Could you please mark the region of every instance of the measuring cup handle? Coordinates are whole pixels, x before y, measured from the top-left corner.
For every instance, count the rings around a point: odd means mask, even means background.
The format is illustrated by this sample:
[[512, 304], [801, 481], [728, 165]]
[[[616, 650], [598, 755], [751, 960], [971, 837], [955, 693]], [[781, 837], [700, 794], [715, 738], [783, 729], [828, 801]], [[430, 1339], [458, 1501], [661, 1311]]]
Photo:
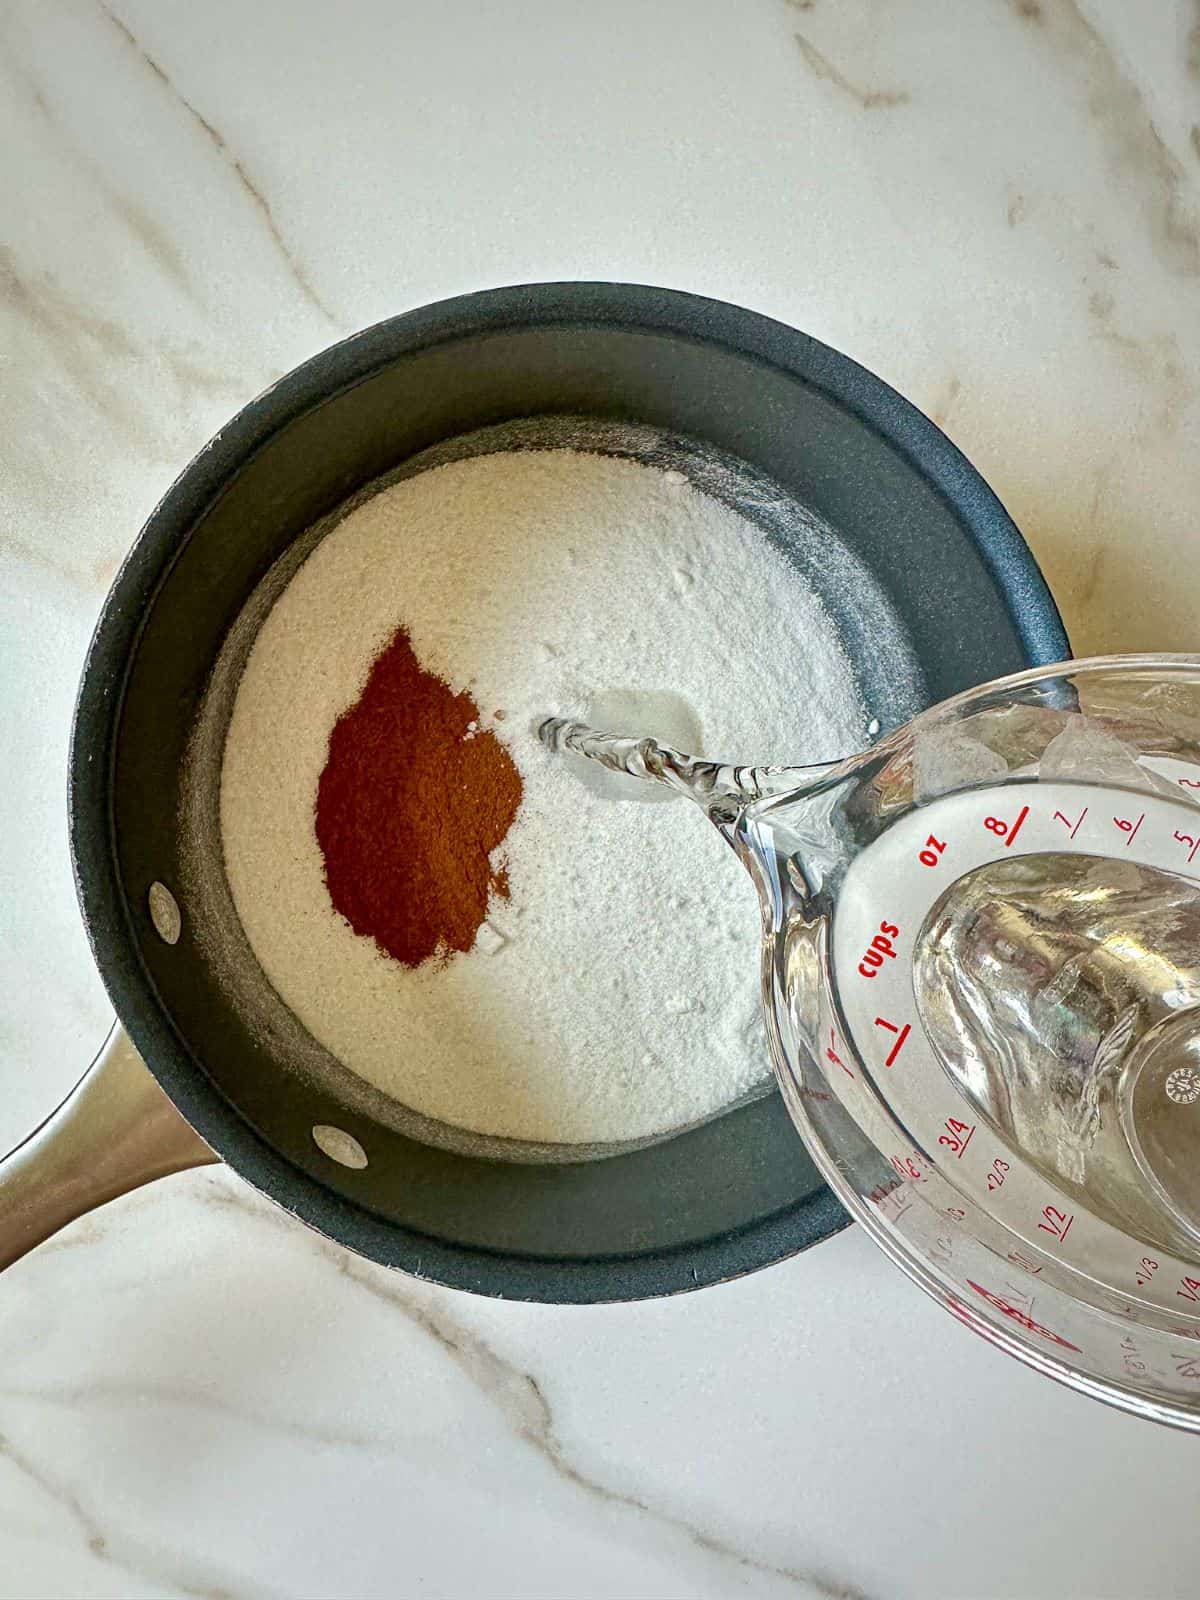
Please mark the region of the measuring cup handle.
[[104, 1045], [80, 1081], [44, 1123], [0, 1162], [0, 1271], [74, 1219], [120, 1195], [160, 1177], [219, 1159], [183, 1118], [142, 1061], [121, 1026], [115, 1023]]

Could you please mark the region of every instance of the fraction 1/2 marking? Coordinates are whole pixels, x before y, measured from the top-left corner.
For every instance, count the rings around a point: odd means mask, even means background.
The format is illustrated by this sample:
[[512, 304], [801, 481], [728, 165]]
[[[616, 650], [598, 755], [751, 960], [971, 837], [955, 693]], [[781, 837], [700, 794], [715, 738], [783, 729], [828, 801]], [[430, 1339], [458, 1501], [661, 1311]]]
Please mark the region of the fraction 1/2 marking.
[[1056, 1207], [1048, 1205], [1043, 1208], [1042, 1216], [1044, 1220], [1038, 1223], [1038, 1228], [1051, 1234], [1064, 1243], [1074, 1219], [1074, 1214], [1068, 1214]]

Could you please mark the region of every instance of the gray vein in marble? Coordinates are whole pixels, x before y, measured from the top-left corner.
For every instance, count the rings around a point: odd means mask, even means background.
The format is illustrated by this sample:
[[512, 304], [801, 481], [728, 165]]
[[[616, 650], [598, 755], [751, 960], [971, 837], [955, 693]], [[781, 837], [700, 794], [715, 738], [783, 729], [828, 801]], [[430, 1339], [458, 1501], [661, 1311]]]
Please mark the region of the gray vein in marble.
[[132, 31], [102, 0], [98, 0], [99, 9], [168, 92], [185, 110], [235, 176], [244, 192], [260, 215], [278, 252], [298, 287], [313, 307], [335, 328], [338, 321], [319, 295], [299, 260], [283, 236], [270, 204], [251, 176], [242, 160], [234, 153], [221, 133], [182, 92], [159, 62], [149, 54]]
[[[1113, 350], [1131, 375], [1158, 392], [1159, 404], [1150, 424], [1150, 437], [1160, 436], [1177, 428], [1181, 413], [1196, 398], [1197, 390], [1186, 374], [1185, 360], [1174, 333], [1134, 337], [1119, 326], [1116, 320], [1116, 299], [1107, 289], [1092, 289], [1088, 299], [1088, 310], [1094, 332]], [[1135, 437], [1145, 429], [1135, 430]]]
[[[355, 1257], [311, 1229], [313, 1243], [322, 1257], [353, 1285], [401, 1313], [416, 1329], [429, 1336], [472, 1384], [499, 1412], [515, 1436], [540, 1456], [562, 1481], [603, 1504], [635, 1513], [684, 1538], [699, 1551], [726, 1561], [746, 1573], [757, 1573], [814, 1591], [823, 1600], [869, 1600], [863, 1591], [829, 1574], [760, 1560], [719, 1535], [709, 1532], [678, 1513], [654, 1506], [637, 1495], [610, 1487], [571, 1461], [557, 1431], [551, 1404], [536, 1377], [508, 1361], [433, 1298], [442, 1292], [433, 1285], [428, 1304], [416, 1304], [413, 1281]], [[280, 1206], [263, 1204], [259, 1197], [221, 1179], [210, 1178], [201, 1196], [206, 1203], [238, 1210], [283, 1227], [298, 1220]]]
[[1189, 76], [1200, 80], [1200, 0], [1193, 0], [1193, 8], [1195, 19], [1187, 35], [1185, 60], [1186, 70]]
[[1193, 124], [1190, 130], [1190, 141], [1195, 152], [1198, 158], [1200, 158], [1200, 124]]
[[3, 62], [24, 88], [32, 104], [55, 135], [60, 147], [71, 161], [79, 167], [131, 233], [162, 270], [195, 299], [199, 299], [180, 250], [165, 229], [136, 202], [116, 188], [102, 167], [72, 138], [67, 135], [43, 91], [8, 51]]
[[1153, 247], [1160, 261], [1173, 273], [1190, 277], [1200, 275], [1200, 222], [1187, 196], [1188, 176], [1180, 160], [1161, 137], [1137, 85], [1091, 20], [1085, 16], [1076, 0], [1008, 0], [1020, 21], [1038, 28], [1054, 50], [1077, 71], [1085, 86], [1089, 113], [1105, 139], [1116, 167], [1139, 181]]
[[99, 1560], [117, 1570], [156, 1586], [168, 1585], [175, 1593], [203, 1600], [245, 1600], [253, 1594], [268, 1600], [276, 1593], [256, 1585], [252, 1589], [239, 1577], [235, 1590], [224, 1575], [218, 1578], [211, 1568], [198, 1584], [184, 1580], [151, 1549], [124, 1539], [117, 1541], [108, 1534], [77, 1492], [55, 1477], [26, 1451], [20, 1448], [5, 1433], [0, 1433], [0, 1459], [7, 1460], [18, 1473], [60, 1507], [78, 1531], [89, 1552]]
[[1010, 185], [1008, 191], [1009, 196], [1006, 211], [1006, 219], [1009, 227], [1014, 228], [1025, 219], [1028, 209], [1027, 197], [1021, 192], [1016, 190]]
[[139, 354], [134, 343], [120, 326], [75, 304], [49, 272], [23, 275], [11, 250], [0, 245], [0, 297], [47, 341], [75, 386], [101, 413], [115, 418], [141, 441], [144, 437], [143, 418], [126, 396], [123, 385], [107, 382], [102, 373], [107, 364]]
[[940, 428], [944, 429], [950, 416], [954, 409], [961, 393], [962, 387], [961, 380], [955, 375], [951, 374], [947, 380], [940, 397], [936, 400], [930, 413], [931, 419]]
[[326, 1448], [389, 1452], [395, 1447], [383, 1433], [332, 1427], [288, 1416], [285, 1422], [258, 1408], [229, 1401], [215, 1395], [179, 1385], [159, 1384], [140, 1380], [133, 1382], [91, 1380], [78, 1384], [0, 1385], [0, 1399], [61, 1407], [77, 1415], [89, 1406], [130, 1406], [147, 1404], [165, 1407], [172, 1406], [230, 1419], [263, 1429], [286, 1432], [288, 1437]]
[[[125, 441], [152, 462], [178, 465], [178, 450], [169, 435], [159, 430], [141, 403], [139, 386], [127, 380], [129, 366], [144, 361], [149, 354], [158, 358], [185, 395], [199, 391], [239, 395], [245, 386], [236, 380], [207, 371], [184, 356], [158, 344], [143, 350], [118, 323], [86, 309], [72, 298], [50, 272], [22, 272], [11, 250], [0, 244], [0, 301], [45, 343], [68, 382], [108, 425], [121, 429]], [[110, 552], [89, 563], [74, 563], [21, 539], [11, 528], [0, 529], [0, 545], [17, 556], [90, 593], [109, 584], [121, 557]], [[54, 489], [35, 447], [20, 453], [25, 470]], [[9, 468], [12, 472], [21, 441], [13, 440]]]
[[794, 32], [795, 41], [806, 63], [816, 78], [831, 83], [865, 110], [893, 109], [910, 103], [911, 95], [907, 90], [879, 89], [866, 89], [852, 81], [802, 33]]

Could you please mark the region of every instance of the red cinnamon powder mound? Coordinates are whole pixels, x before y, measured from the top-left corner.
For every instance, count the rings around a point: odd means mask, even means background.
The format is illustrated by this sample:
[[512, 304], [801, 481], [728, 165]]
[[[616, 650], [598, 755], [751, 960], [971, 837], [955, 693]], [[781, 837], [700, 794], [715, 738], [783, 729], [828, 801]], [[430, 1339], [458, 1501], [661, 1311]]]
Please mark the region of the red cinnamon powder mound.
[[386, 954], [409, 966], [470, 949], [486, 916], [490, 893], [509, 894], [505, 873], [492, 871], [489, 856], [504, 840], [518, 812], [523, 792], [521, 776], [507, 751], [491, 732], [480, 730], [466, 737], [480, 714], [468, 693], [455, 694], [443, 680], [420, 667], [406, 630], [400, 629], [376, 660], [360, 697], [335, 723], [316, 801], [316, 829], [332, 904], [358, 934], [372, 938]]

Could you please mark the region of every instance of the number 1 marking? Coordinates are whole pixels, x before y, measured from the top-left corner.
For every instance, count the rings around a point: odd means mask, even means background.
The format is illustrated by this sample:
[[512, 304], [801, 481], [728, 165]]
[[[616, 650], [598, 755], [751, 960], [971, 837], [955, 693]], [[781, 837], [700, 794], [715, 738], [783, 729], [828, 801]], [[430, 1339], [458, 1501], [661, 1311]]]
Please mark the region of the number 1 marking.
[[885, 1060], [885, 1066], [890, 1068], [894, 1063], [905, 1043], [911, 1031], [911, 1025], [906, 1024], [901, 1028], [897, 1025], [881, 1017], [876, 1017], [874, 1024], [898, 1035], [892, 1048]]

